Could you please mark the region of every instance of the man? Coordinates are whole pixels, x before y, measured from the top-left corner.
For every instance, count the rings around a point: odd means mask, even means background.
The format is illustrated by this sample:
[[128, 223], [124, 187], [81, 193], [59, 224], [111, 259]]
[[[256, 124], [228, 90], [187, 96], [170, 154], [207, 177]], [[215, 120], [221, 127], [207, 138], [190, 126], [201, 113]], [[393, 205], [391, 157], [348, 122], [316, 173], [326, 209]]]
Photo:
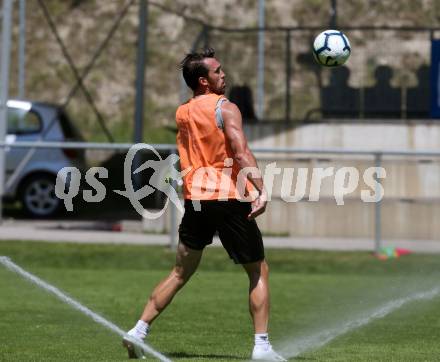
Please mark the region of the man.
[[[224, 247], [235, 263], [242, 264], [249, 278], [249, 307], [255, 329], [255, 345], [252, 352], [252, 360], [286, 361], [272, 349], [268, 338], [269, 300], [268, 271], [261, 234], [254, 219], [266, 210], [267, 196], [255, 158], [249, 149], [242, 128], [242, 117], [237, 106], [225, 98], [225, 75], [218, 60], [214, 56], [214, 49], [209, 49], [201, 53], [192, 53], [187, 55], [181, 64], [184, 79], [193, 92], [193, 97], [177, 109], [176, 116], [178, 131], [177, 140], [182, 170], [190, 170], [184, 177], [183, 191], [185, 200], [185, 212], [179, 230], [180, 241], [177, 250], [176, 263], [169, 276], [157, 285], [150, 297], [138, 322], [127, 334], [123, 341], [129, 352], [129, 357], [141, 357], [141, 352], [132, 341], [141, 340], [148, 335], [150, 326], [190, 278], [198, 266], [204, 247], [210, 244], [216, 230]], [[257, 195], [252, 202], [245, 201], [252, 194]]]

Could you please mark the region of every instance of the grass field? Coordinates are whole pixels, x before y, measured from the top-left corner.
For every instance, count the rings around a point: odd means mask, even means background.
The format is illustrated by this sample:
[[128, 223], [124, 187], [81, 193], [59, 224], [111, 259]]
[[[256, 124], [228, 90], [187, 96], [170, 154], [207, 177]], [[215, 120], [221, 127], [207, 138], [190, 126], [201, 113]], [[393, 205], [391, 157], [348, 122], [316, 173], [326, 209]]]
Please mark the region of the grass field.
[[[388, 314], [338, 336], [349, 323], [369, 316], [388, 302], [409, 296], [416, 292], [431, 290], [439, 284], [440, 268], [439, 255], [408, 255], [397, 260], [379, 261], [367, 253], [354, 253], [269, 250], [267, 256], [271, 269], [272, 314], [270, 332], [273, 344], [293, 355], [298, 348], [307, 349], [296, 360], [325, 361], [438, 361], [440, 354], [440, 297], [407, 303]], [[124, 329], [129, 329], [136, 320], [152, 287], [167, 274], [175, 255], [163, 247], [58, 244], [21, 242], [0, 242], [0, 255], [8, 256], [17, 264], [64, 291], [69, 295]], [[247, 280], [240, 267], [230, 262], [222, 249], [208, 248], [197, 273], [162, 316], [156, 321], [148, 340], [149, 344], [173, 360], [186, 361], [230, 361], [247, 360], [253, 344], [253, 334], [247, 308]], [[127, 359], [118, 336], [22, 278], [0, 266], [0, 361], [122, 361]], [[318, 348], [312, 348], [320, 344], [317, 334], [328, 331], [335, 336], [330, 342]]]

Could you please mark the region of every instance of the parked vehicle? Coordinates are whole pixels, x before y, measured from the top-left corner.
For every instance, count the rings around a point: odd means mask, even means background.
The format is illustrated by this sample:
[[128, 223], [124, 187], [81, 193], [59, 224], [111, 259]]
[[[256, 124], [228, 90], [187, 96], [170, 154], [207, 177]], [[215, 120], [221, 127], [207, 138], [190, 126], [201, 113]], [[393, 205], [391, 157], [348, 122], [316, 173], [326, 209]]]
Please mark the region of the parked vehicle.
[[[60, 212], [63, 206], [62, 200], [58, 199], [55, 194], [56, 175], [61, 168], [72, 166], [77, 167], [81, 170], [85, 170], [85, 161], [84, 150], [27, 148], [6, 147], [6, 182], [4, 199], [9, 200], [20, 200], [26, 213], [34, 217], [43, 218], [53, 216]], [[83, 139], [62, 108], [58, 106], [45, 103], [13, 100], [9, 100], [7, 104], [8, 110], [8, 125], [6, 142], [10, 143], [26, 141], [31, 142], [42, 141], [47, 142], [82, 141]]]

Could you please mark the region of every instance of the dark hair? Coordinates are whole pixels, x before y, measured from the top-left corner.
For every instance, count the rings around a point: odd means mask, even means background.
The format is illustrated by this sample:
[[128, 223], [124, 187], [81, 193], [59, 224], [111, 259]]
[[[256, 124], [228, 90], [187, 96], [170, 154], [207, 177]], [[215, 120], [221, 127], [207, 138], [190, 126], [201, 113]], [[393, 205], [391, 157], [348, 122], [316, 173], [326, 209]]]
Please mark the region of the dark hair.
[[213, 58], [215, 55], [215, 50], [212, 48], [207, 48], [200, 53], [195, 52], [189, 53], [184, 57], [180, 64], [180, 68], [182, 71], [183, 77], [187, 85], [194, 91], [198, 88], [199, 82], [198, 84], [199, 77], [207, 77], [209, 69], [205, 65], [202, 61], [206, 58]]

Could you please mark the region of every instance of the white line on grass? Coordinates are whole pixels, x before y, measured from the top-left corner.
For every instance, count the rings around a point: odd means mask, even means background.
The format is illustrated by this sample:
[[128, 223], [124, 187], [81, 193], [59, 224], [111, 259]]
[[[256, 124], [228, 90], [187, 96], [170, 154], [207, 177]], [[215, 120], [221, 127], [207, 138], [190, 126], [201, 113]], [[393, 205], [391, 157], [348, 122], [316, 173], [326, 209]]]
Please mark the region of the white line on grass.
[[[125, 331], [124, 331], [116, 325], [101, 316], [65, 294], [57, 288], [23, 269], [19, 266], [11, 261], [8, 257], [0, 256], [0, 263], [4, 265], [8, 269], [15, 272], [39, 287], [55, 295], [61, 300], [82, 313], [91, 318], [96, 322], [118, 334], [122, 337], [125, 335]], [[167, 357], [156, 351], [145, 343], [137, 343], [142, 350], [164, 362], [172, 362]]]
[[382, 318], [393, 312], [408, 303], [419, 300], [429, 300], [440, 295], [440, 288], [436, 287], [428, 291], [414, 293], [408, 296], [393, 300], [386, 303], [380, 307], [372, 311], [366, 316], [360, 317], [351, 321], [347, 321], [333, 328], [328, 329], [312, 335], [303, 337], [295, 338], [294, 343], [286, 342], [285, 347], [281, 350], [283, 355], [290, 358], [295, 357], [307, 351], [316, 349], [322, 347], [336, 338], [353, 330], [364, 326], [374, 320]]

